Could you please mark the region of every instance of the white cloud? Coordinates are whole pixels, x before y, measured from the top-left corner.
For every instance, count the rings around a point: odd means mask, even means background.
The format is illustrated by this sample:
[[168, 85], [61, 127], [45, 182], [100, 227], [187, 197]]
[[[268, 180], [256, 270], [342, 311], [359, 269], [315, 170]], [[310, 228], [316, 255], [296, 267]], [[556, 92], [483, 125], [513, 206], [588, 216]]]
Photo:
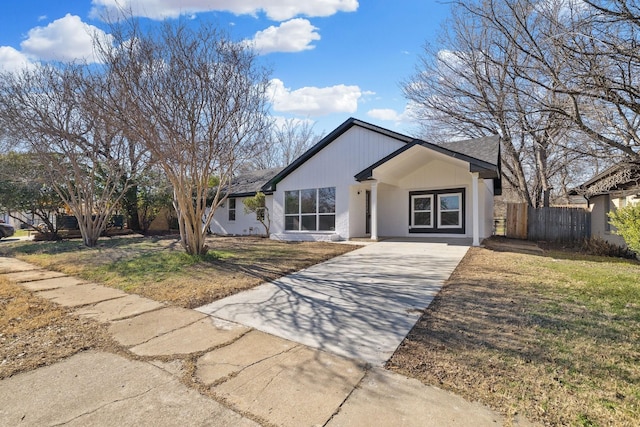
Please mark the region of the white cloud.
[[317, 28], [312, 25], [307, 19], [297, 18], [282, 23], [279, 27], [272, 26], [262, 31], [257, 32], [250, 43], [259, 53], [264, 54], [272, 52], [296, 52], [313, 49], [316, 46], [310, 45], [313, 41], [321, 39], [320, 35], [316, 32]]
[[91, 17], [100, 17], [104, 13], [109, 15], [118, 14], [122, 11], [131, 11], [134, 15], [158, 20], [168, 18], [176, 18], [182, 15], [188, 15], [199, 12], [218, 11], [226, 11], [239, 15], [249, 14], [254, 15], [262, 11], [272, 20], [284, 21], [300, 15], [312, 17], [319, 17], [330, 16], [339, 12], [351, 12], [358, 9], [358, 0], [92, 0], [93, 7], [91, 13]]
[[371, 117], [379, 120], [390, 121], [396, 121], [400, 118], [400, 114], [395, 111], [396, 110], [390, 109], [372, 109], [367, 112], [367, 115]]
[[283, 82], [278, 79], [272, 79], [270, 86], [273, 111], [293, 113], [302, 115], [317, 116], [325, 115], [333, 113], [353, 113], [357, 111], [358, 101], [363, 93], [358, 86], [337, 85], [333, 86], [320, 88], [316, 87], [305, 87], [294, 90], [285, 87]]
[[36, 27], [28, 31], [28, 38], [21, 43], [22, 51], [26, 54], [44, 60], [54, 60], [69, 61], [80, 59], [95, 63], [93, 36], [108, 38], [108, 35], [96, 27], [84, 23], [79, 16], [69, 14], [52, 22], [45, 27]]
[[32, 65], [27, 56], [12, 47], [8, 46], [0, 46], [0, 71], [15, 72], [20, 70], [26, 67], [31, 67]]
[[392, 121], [396, 123], [408, 123], [413, 121], [415, 117], [415, 111], [416, 105], [410, 103], [405, 106], [405, 110], [400, 113], [393, 109], [372, 109], [367, 112], [368, 116], [378, 120], [387, 121]]

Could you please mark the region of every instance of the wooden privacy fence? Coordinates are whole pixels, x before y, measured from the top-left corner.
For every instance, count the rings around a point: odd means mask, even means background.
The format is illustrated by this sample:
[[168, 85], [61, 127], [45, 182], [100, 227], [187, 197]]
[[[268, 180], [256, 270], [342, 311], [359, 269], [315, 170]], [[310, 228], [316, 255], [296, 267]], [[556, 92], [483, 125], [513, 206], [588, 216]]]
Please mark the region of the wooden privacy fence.
[[566, 242], [575, 241], [591, 237], [591, 225], [590, 212], [582, 208], [558, 207], [536, 208], [530, 207], [525, 204], [508, 204], [507, 209], [506, 233], [507, 237], [537, 241], [559, 241]]

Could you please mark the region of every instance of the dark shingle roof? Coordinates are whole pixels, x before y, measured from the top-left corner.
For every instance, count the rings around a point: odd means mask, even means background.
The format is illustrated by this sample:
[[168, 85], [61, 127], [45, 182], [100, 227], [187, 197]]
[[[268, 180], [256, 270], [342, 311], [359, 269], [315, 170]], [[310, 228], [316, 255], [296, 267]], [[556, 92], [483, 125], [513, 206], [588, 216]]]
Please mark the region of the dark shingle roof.
[[438, 144], [439, 145], [450, 150], [485, 162], [494, 165], [498, 165], [499, 155], [499, 148], [500, 140], [499, 136], [496, 135], [490, 136], [466, 140], [456, 141]]
[[406, 145], [368, 168], [355, 175], [356, 180], [364, 180], [369, 178], [373, 169], [378, 165], [385, 162], [414, 145], [418, 144], [430, 148], [443, 154], [469, 162], [471, 172], [481, 172], [482, 178], [497, 178], [500, 182], [500, 145], [498, 136], [492, 136], [462, 141], [458, 141], [437, 145], [418, 139], [413, 138], [354, 118], [351, 117], [297, 159], [267, 180], [262, 187], [262, 191], [273, 192], [278, 183], [325, 147], [354, 126], [358, 126], [390, 137], [405, 143]]
[[252, 196], [257, 192], [270, 180], [280, 172], [284, 168], [273, 168], [269, 169], [265, 169], [246, 172], [236, 177], [232, 182], [231, 191], [233, 192], [229, 195], [233, 197]]

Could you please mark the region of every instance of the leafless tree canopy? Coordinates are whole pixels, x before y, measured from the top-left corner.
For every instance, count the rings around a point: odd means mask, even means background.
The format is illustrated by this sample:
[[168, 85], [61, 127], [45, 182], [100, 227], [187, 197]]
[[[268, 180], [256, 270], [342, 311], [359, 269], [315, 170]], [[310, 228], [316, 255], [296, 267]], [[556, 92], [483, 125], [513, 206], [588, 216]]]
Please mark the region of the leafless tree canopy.
[[429, 138], [444, 139], [499, 134], [502, 139], [505, 178], [521, 200], [533, 205], [546, 204], [552, 187], [561, 193], [593, 171], [593, 164], [618, 157], [637, 157], [639, 115], [638, 7], [635, 1], [519, 0], [456, 1], [451, 20], [444, 26], [440, 43], [446, 50], [427, 47], [415, 75], [404, 83], [405, 96], [418, 105], [419, 118]]
[[[112, 72], [121, 96], [125, 101], [114, 105], [114, 112], [120, 119], [129, 135], [143, 144], [166, 174], [173, 187], [175, 208], [177, 212], [182, 244], [188, 253], [198, 255], [206, 253], [204, 237], [216, 208], [223, 202], [224, 195], [231, 191], [231, 180], [237, 167], [253, 156], [256, 149], [257, 136], [264, 133], [268, 124], [266, 91], [268, 84], [267, 73], [255, 64], [255, 55], [242, 44], [235, 42], [211, 25], [204, 25], [194, 30], [181, 23], [166, 23], [142, 32], [136, 21], [129, 20], [111, 28], [117, 47], [99, 46], [107, 66]], [[210, 204], [210, 190], [214, 181], [218, 184]]]
[[290, 119], [286, 119], [282, 124], [274, 124], [265, 135], [261, 137], [260, 151], [252, 160], [248, 166], [252, 169], [268, 169], [286, 166], [305, 152], [321, 139], [320, 135], [314, 132], [312, 123], [304, 120]]
[[131, 184], [141, 165], [146, 161], [143, 150], [128, 140], [118, 121], [114, 119], [103, 103], [95, 101], [113, 97], [113, 90], [102, 73], [92, 74], [87, 66], [58, 64], [54, 65], [42, 65], [17, 74], [9, 73], [0, 74], [0, 122], [15, 143], [23, 145], [40, 163], [47, 179], [77, 219], [86, 246], [94, 246], [115, 208]]

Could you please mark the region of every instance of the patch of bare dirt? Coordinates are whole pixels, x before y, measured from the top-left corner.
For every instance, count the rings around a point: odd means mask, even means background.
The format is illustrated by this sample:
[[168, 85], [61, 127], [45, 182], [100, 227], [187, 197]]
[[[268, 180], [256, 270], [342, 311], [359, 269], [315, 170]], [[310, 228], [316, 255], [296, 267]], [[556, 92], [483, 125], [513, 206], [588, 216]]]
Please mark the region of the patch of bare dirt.
[[111, 338], [107, 332], [106, 326], [91, 320], [75, 316], [68, 310], [35, 295], [16, 284], [0, 277], [0, 380], [21, 372], [52, 364], [79, 352], [90, 349], [99, 349], [112, 352], [120, 348]]

